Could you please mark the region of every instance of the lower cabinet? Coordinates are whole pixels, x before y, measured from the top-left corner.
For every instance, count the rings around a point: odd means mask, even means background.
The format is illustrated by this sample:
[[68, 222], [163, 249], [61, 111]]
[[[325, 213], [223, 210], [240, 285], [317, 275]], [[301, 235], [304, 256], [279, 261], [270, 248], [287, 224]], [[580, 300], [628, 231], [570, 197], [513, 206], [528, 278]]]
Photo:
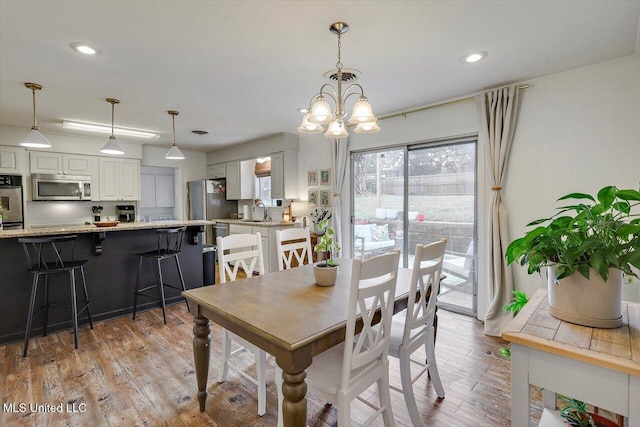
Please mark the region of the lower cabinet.
[[[229, 229], [229, 234], [254, 234], [260, 231], [265, 273], [278, 271], [278, 266], [276, 240], [276, 230], [280, 230], [290, 228], [290, 226], [257, 226], [238, 224], [230, 224]], [[255, 268], [253, 272], [257, 273], [259, 269]]]

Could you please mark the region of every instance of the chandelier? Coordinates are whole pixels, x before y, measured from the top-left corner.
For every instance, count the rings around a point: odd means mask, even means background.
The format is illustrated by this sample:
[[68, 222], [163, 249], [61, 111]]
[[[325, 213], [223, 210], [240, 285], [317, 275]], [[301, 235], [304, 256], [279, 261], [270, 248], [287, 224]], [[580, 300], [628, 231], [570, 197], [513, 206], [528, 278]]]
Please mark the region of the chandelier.
[[[348, 122], [349, 124], [356, 125], [355, 132], [360, 133], [374, 133], [380, 130], [376, 118], [373, 113], [371, 105], [364, 94], [364, 90], [360, 84], [352, 83], [343, 92], [343, 77], [344, 73], [341, 58], [341, 35], [347, 32], [349, 28], [348, 24], [343, 22], [334, 22], [329, 29], [332, 33], [337, 35], [338, 49], [336, 68], [337, 89], [328, 83], [322, 85], [319, 93], [313, 96], [310, 103], [311, 107], [309, 113], [305, 114], [298, 130], [303, 133], [317, 133], [325, 131], [324, 125], [328, 125], [324, 135], [329, 138], [341, 138], [349, 136], [344, 121], [346, 115], [345, 106], [347, 99], [353, 95], [359, 95], [358, 100], [355, 104]], [[330, 104], [325, 97], [329, 98], [333, 101], [335, 109], [332, 111]]]
[[170, 110], [166, 112], [172, 116], [173, 136], [173, 142], [171, 147], [169, 151], [165, 154], [165, 159], [177, 160], [181, 160], [186, 159], [184, 155], [180, 150], [177, 145], [175, 135], [175, 116], [179, 114], [179, 112], [174, 110]]

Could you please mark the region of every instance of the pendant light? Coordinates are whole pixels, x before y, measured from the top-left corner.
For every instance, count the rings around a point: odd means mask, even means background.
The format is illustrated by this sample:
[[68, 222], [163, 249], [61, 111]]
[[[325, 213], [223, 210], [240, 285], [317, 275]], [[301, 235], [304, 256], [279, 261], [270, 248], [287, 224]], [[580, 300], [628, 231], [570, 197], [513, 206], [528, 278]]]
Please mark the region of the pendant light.
[[47, 139], [40, 131], [37, 125], [36, 116], [36, 103], [35, 94], [36, 90], [41, 90], [42, 86], [35, 83], [24, 83], [25, 87], [31, 89], [33, 94], [33, 125], [27, 134], [25, 138], [20, 144], [21, 146], [35, 148], [51, 148], [52, 144]]
[[106, 101], [111, 104], [112, 109], [112, 113], [111, 134], [107, 142], [101, 149], [100, 152], [105, 154], [120, 155], [124, 154], [124, 150], [119, 143], [114, 134], [114, 112], [115, 104], [119, 104], [120, 102], [119, 100], [111, 98], [107, 98]]
[[168, 114], [172, 116], [173, 132], [173, 141], [172, 145], [170, 149], [165, 156], [165, 159], [176, 160], [181, 160], [185, 159], [185, 157], [178, 147], [176, 142], [175, 133], [175, 116], [179, 114], [179, 111], [169, 110]]

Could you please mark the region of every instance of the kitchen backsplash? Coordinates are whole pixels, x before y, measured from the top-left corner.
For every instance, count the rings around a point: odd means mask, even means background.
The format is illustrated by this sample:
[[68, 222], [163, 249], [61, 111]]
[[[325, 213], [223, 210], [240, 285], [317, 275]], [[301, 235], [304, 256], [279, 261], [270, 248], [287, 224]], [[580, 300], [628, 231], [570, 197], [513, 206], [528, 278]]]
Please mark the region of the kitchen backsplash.
[[35, 202], [27, 202], [26, 222], [25, 226], [61, 225], [82, 224], [86, 222], [91, 222], [95, 219], [92, 210], [92, 206], [100, 205], [104, 208], [101, 214], [101, 220], [116, 220], [116, 205], [128, 204], [132, 204], [137, 207], [137, 203], [133, 202], [90, 201], [85, 202], [77, 201], [37, 201]]

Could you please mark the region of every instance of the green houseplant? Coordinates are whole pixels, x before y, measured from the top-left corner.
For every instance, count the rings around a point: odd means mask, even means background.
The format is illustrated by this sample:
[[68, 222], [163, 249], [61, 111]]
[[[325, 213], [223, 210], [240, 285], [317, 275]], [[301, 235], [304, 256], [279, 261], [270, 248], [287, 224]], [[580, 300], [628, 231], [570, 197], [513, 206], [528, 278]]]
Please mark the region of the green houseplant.
[[[547, 268], [550, 312], [558, 318], [587, 326], [600, 327], [618, 327], [621, 323], [621, 289], [623, 273], [630, 277], [639, 277], [633, 268], [640, 269], [640, 214], [633, 212], [640, 203], [640, 191], [629, 189], [620, 190], [614, 186], [606, 186], [598, 192], [596, 198], [584, 193], [573, 193], [560, 197], [558, 201], [571, 200], [576, 202], [557, 208], [558, 212], [554, 216], [533, 221], [526, 225], [534, 228], [510, 244], [505, 253], [508, 265], [516, 261], [527, 268], [528, 273], [540, 272], [542, 268]], [[591, 305], [601, 298], [609, 298], [617, 306], [601, 310]], [[581, 283], [575, 293], [571, 293], [569, 286], [562, 285], [575, 282]], [[602, 284], [602, 290], [592, 290], [584, 284]]]
[[314, 246], [314, 251], [318, 253], [323, 251], [326, 255], [326, 259], [314, 265], [314, 274], [316, 279], [316, 283], [321, 286], [334, 286], [337, 274], [338, 265], [333, 258], [341, 248], [335, 238], [335, 233], [334, 228], [328, 225], [328, 219], [323, 219], [318, 224], [318, 226], [323, 232], [318, 243]]

